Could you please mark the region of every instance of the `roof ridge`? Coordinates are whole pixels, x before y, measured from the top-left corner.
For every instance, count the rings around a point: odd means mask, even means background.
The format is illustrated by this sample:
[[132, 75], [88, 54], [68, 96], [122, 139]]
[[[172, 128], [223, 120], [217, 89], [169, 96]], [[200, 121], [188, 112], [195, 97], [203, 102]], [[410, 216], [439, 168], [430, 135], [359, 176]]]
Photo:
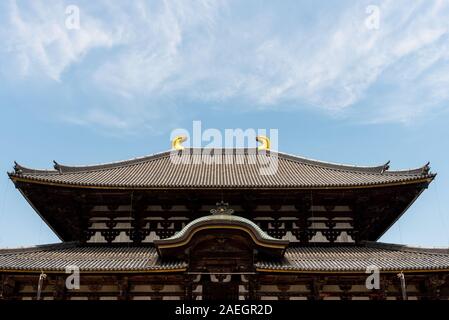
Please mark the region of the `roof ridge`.
[[[277, 151], [269, 150], [267, 154], [275, 153], [281, 156], [288, 160], [310, 165], [349, 172], [362, 172], [374, 174], [392, 173], [416, 175], [417, 174], [422, 173], [423, 169], [427, 167], [429, 163], [421, 167], [401, 170], [388, 171], [390, 161], [380, 165], [370, 166], [360, 166], [352, 164], [340, 163], [319, 160]], [[66, 169], [72, 170], [77, 168], [81, 168], [77, 172], [82, 172], [113, 168], [136, 164], [150, 160], [155, 160], [169, 155], [175, 150], [170, 150], [162, 152], [126, 160], [117, 161], [101, 164], [82, 166], [60, 166]], [[225, 150], [255, 150], [257, 153], [257, 148], [214, 148], [186, 148], [182, 151], [187, 150], [191, 152], [193, 150], [221, 150], [222, 152]], [[62, 170], [63, 173], [68, 171]]]
[[0, 255], [5, 255], [17, 253], [29, 252], [44, 251], [48, 251], [56, 249], [60, 249], [77, 247], [80, 243], [76, 241], [67, 242], [55, 243], [39, 245], [29, 246], [24, 247], [6, 248], [0, 248]]
[[22, 165], [14, 161], [14, 167], [13, 165], [14, 172], [8, 172], [9, 175], [19, 174], [26, 173], [48, 173], [55, 174], [59, 173], [56, 170], [52, 169], [40, 169], [30, 168]]
[[[136, 164], [147, 161], [162, 158], [169, 155], [174, 150], [168, 150], [139, 157], [123, 160], [87, 165], [65, 165], [54, 161], [54, 169], [34, 169], [23, 166], [16, 163], [14, 168], [16, 173], [27, 173], [31, 174], [36, 173], [48, 173], [52, 174], [65, 173], [86, 172], [119, 167]], [[334, 169], [360, 172], [377, 173], [382, 173], [388, 169], [389, 161], [383, 164], [374, 166], [362, 166], [325, 161], [304, 157], [283, 152], [270, 150], [266, 154], [274, 153], [288, 160], [299, 162], [301, 163]], [[193, 150], [221, 150], [222, 152], [226, 150], [255, 150], [257, 153], [257, 148], [214, 148], [187, 148], [181, 151], [187, 150], [191, 152]], [[421, 171], [422, 167], [414, 169]]]
[[67, 173], [86, 172], [98, 170], [114, 168], [137, 164], [144, 161], [157, 159], [162, 158], [169, 155], [170, 151], [164, 151], [162, 152], [154, 153], [149, 155], [138, 157], [131, 158], [131, 159], [108, 162], [89, 165], [64, 165], [54, 161], [55, 165], [55, 169], [62, 173]]
[[395, 244], [380, 242], [367, 241], [363, 241], [366, 247], [379, 248], [383, 248], [387, 250], [421, 253], [441, 255], [449, 255], [449, 247], [440, 248], [432, 247], [424, 247], [414, 246], [399, 244]]
[[[389, 165], [390, 161], [380, 165], [370, 166], [360, 166], [352, 164], [341, 163], [319, 160], [302, 156], [299, 156], [283, 152], [277, 152], [281, 155], [290, 160], [294, 161], [298, 161], [298, 160], [302, 161], [307, 164], [319, 166], [326, 166], [333, 169], [346, 169], [349, 171], [356, 171], [376, 173], [382, 173], [381, 171], [386, 169]], [[373, 171], [378, 170], [379, 172]]]
[[399, 174], [403, 175], [405, 174], [416, 175], [418, 174], [432, 176], [436, 176], [436, 174], [430, 172], [430, 162], [427, 162], [427, 163], [419, 167], [413, 168], [404, 169], [400, 169], [389, 171], [388, 171], [385, 173], [392, 174]]

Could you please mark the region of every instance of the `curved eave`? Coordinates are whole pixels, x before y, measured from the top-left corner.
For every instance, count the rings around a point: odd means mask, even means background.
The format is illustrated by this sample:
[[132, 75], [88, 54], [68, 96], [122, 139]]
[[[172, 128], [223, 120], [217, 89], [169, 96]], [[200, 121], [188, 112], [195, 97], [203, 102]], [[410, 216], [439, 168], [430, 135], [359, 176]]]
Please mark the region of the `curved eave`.
[[287, 249], [284, 260], [272, 261], [266, 260], [257, 262], [255, 266], [257, 271], [261, 272], [282, 273], [288, 273], [355, 274], [366, 273], [367, 268], [371, 266], [377, 266], [382, 273], [397, 273], [401, 272], [414, 273], [437, 272], [449, 272], [449, 248], [416, 248], [403, 245], [365, 241], [355, 246], [341, 246], [325, 247], [321, 246], [307, 247], [298, 247]]
[[188, 266], [186, 261], [179, 260], [161, 262], [157, 257], [157, 253], [154, 247], [131, 247], [123, 245], [119, 246], [93, 246], [83, 245], [78, 242], [64, 242], [55, 244], [41, 245], [31, 247], [7, 249], [0, 249], [0, 272], [17, 273], [65, 273], [66, 267], [74, 265], [79, 266], [81, 272], [92, 274], [99, 273], [103, 274], [126, 273], [152, 273], [185, 272]]
[[436, 176], [436, 173], [432, 173], [422, 177], [409, 177], [391, 182], [368, 183], [348, 184], [334, 184], [312, 185], [286, 185], [282, 186], [276, 185], [271, 187], [269, 186], [249, 185], [241, 186], [229, 186], [223, 185], [219, 186], [195, 185], [169, 186], [134, 185], [112, 184], [98, 184], [72, 183], [53, 181], [46, 179], [29, 176], [13, 173], [8, 173], [9, 177], [14, 183], [21, 182], [58, 187], [69, 187], [74, 188], [97, 189], [124, 190], [162, 190], [171, 189], [175, 190], [192, 189], [222, 190], [224, 189], [245, 190], [249, 189], [270, 190], [311, 190], [348, 189], [371, 188], [395, 186], [407, 185], [425, 183], [431, 183]]
[[140, 157], [130, 159], [111, 162], [89, 165], [67, 165], [61, 164], [55, 161], [54, 162], [55, 166], [55, 170], [64, 173], [88, 172], [93, 171], [120, 167], [127, 166], [143, 162], [155, 160], [165, 157], [170, 156], [170, 151], [163, 151], [165, 152], [156, 153]]
[[282, 240], [270, 237], [252, 222], [245, 218], [234, 216], [206, 216], [195, 220], [186, 225], [182, 231], [170, 238], [158, 240], [154, 240], [154, 244], [157, 246], [158, 250], [175, 248], [187, 245], [197, 233], [206, 230], [215, 230], [219, 229], [224, 230], [236, 230], [245, 232], [249, 235], [256, 245], [263, 247], [274, 249], [285, 249], [289, 242], [288, 240]]
[[[284, 268], [262, 268], [256, 267], [256, 272], [277, 273], [283, 273], [306, 274], [362, 274], [366, 274], [366, 269], [354, 270], [343, 270], [345, 269], [337, 270], [310, 270], [306, 269]], [[391, 273], [395, 274], [403, 272], [404, 273], [417, 273], [442, 272], [446, 273], [449, 272], [449, 268], [438, 268], [418, 269], [420, 268], [415, 269], [409, 268], [411, 269], [397, 269], [393, 268], [391, 269], [379, 269], [383, 273]]]
[[[389, 171], [389, 162], [379, 166], [369, 167], [360, 167], [319, 161], [271, 151], [260, 152], [254, 149], [186, 149], [179, 151], [170, 151], [135, 159], [91, 166], [73, 167], [64, 165], [54, 162], [54, 170], [38, 170], [27, 168], [16, 163], [14, 172], [9, 173], [11, 180], [58, 186], [105, 189], [246, 189], [250, 188], [265, 189], [339, 189], [362, 188], [430, 182], [435, 176], [430, 170], [429, 163], [416, 169]], [[257, 159], [256, 156], [269, 157], [268, 161], [277, 160], [275, 171], [269, 174], [263, 174], [260, 170], [265, 168], [267, 159]], [[203, 160], [202, 156], [213, 153], [224, 157], [218, 163], [212, 162], [210, 168], [207, 161], [196, 163]], [[187, 162], [173, 162], [171, 158], [173, 154], [187, 155]], [[225, 157], [229, 155], [233, 156], [230, 163]], [[195, 155], [191, 159], [188, 155]], [[199, 178], [192, 179], [192, 175]]]
[[17, 175], [36, 174], [42, 174], [55, 175], [59, 173], [57, 170], [51, 169], [36, 169], [27, 167], [20, 164], [16, 162], [14, 162], [14, 172], [8, 172], [9, 175]]
[[[187, 271], [187, 266], [183, 268], [169, 269], [170, 268], [164, 269], [163, 268], [157, 269], [148, 269], [144, 270], [140, 269], [109, 269], [105, 270], [84, 268], [79, 270], [85, 274], [102, 274], [100, 275], [109, 274], [113, 274], [117, 273], [121, 274], [125, 273], [128, 274], [136, 274], [159, 273], [182, 273]], [[41, 274], [42, 272], [46, 273], [55, 274], [66, 274], [65, 268], [64, 270], [60, 269], [47, 269], [43, 268], [35, 269], [29, 268], [31, 269], [0, 269], [0, 273], [24, 273]]]

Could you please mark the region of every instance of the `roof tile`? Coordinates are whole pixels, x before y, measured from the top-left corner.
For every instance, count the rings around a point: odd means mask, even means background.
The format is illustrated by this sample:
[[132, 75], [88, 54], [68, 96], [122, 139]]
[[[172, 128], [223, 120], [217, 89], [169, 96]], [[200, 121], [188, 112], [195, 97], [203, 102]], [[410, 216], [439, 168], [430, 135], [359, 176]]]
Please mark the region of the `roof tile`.
[[[362, 167], [336, 164], [307, 159], [278, 152], [270, 152], [257, 154], [254, 149], [242, 149], [243, 154], [239, 154], [237, 149], [220, 149], [215, 151], [216, 156], [215, 161], [209, 162], [210, 158], [194, 153], [210, 151], [210, 149], [186, 149], [182, 151], [167, 152], [137, 159], [101, 165], [80, 167], [71, 167], [58, 164], [56, 170], [32, 170], [16, 164], [15, 171], [9, 175], [13, 179], [21, 178], [31, 181], [69, 185], [108, 187], [145, 188], [299, 188], [322, 187], [326, 188], [380, 185], [384, 184], [413, 182], [433, 178], [434, 174], [429, 173], [428, 165], [418, 169], [403, 171], [386, 171], [386, 165], [371, 167]], [[264, 170], [274, 164], [275, 170], [270, 174], [264, 174]], [[172, 159], [182, 159], [189, 161], [186, 163], [181, 163]], [[232, 150], [232, 156], [226, 153]]]

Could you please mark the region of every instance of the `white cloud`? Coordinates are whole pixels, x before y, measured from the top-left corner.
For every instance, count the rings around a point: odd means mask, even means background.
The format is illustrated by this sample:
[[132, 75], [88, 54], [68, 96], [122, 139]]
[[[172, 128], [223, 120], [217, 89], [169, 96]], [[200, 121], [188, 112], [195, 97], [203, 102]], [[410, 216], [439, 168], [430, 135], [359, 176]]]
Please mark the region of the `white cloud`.
[[[126, 20], [133, 20], [132, 24], [126, 26], [127, 46], [122, 53], [100, 66], [94, 76], [97, 84], [109, 88], [126, 96], [130, 96], [138, 94], [160, 94], [173, 89], [171, 83], [183, 78], [182, 72], [190, 73], [195, 72], [196, 65], [190, 61], [193, 55], [200, 54], [204, 47], [199, 45], [201, 41], [199, 37], [208, 35], [209, 30], [213, 26], [215, 17], [221, 2], [215, 1], [197, 1], [188, 3], [184, 1], [165, 1], [150, 7], [144, 1], [139, 2], [140, 14], [136, 16], [130, 12], [122, 18]], [[122, 21], [115, 21], [116, 24]], [[198, 34], [191, 31], [195, 30]]]
[[246, 7], [242, 3], [219, 1], [141, 1], [126, 5], [101, 1], [95, 7], [86, 2], [81, 6], [83, 29], [78, 33], [71, 33], [60, 24], [59, 17], [64, 4], [50, 8], [37, 4], [25, 10], [25, 14], [12, 2], [10, 14], [11, 35], [8, 39], [8, 50], [13, 53], [22, 74], [39, 71], [54, 79], [59, 79], [61, 74], [76, 62], [80, 62], [93, 47], [114, 47], [114, 51], [108, 53], [94, 69], [91, 86], [103, 94], [115, 95], [131, 102], [140, 101], [137, 110], [121, 109], [106, 106], [85, 112], [82, 121], [93, 124], [110, 122], [112, 127], [129, 126], [140, 118], [128, 115], [132, 112], [151, 117], [152, 113], [164, 113], [164, 107], [157, 109], [156, 105], [169, 99], [205, 102], [242, 101], [242, 105], [258, 108], [281, 108], [285, 105], [317, 108], [331, 113], [356, 114], [374, 121], [391, 121], [408, 122], [427, 111], [436, 110], [449, 99], [446, 88], [449, 81], [448, 33], [449, 29], [449, 3], [445, 1], [383, 1], [380, 6], [380, 24], [378, 30], [370, 30], [365, 25], [367, 1], [364, 5], [338, 6], [328, 11], [317, 9], [307, 21], [300, 21], [301, 8], [296, 12], [282, 3], [261, 7], [255, 2]]
[[114, 35], [103, 30], [103, 26], [96, 20], [92, 18], [86, 13], [82, 11], [80, 16], [81, 28], [77, 30], [70, 30], [66, 28], [65, 23], [66, 16], [64, 3], [60, 1], [54, 2], [50, 5], [44, 2], [36, 1], [28, 2], [24, 5], [20, 5], [17, 1], [10, 0], [8, 4], [9, 14], [3, 25], [4, 31], [1, 38], [12, 67], [16, 67], [20, 76], [25, 77], [33, 73], [42, 73], [55, 80], [59, 80], [62, 72], [72, 64], [77, 62], [90, 50], [95, 47], [112, 46], [115, 42]]
[[[196, 14], [187, 19], [188, 13], [181, 20], [177, 15], [178, 11], [166, 5], [147, 25], [149, 32], [140, 38], [139, 45], [132, 46], [116, 59], [108, 62], [97, 71], [96, 79], [100, 83], [128, 95], [145, 94], [167, 95], [173, 94], [211, 101], [239, 97], [248, 99], [257, 107], [275, 107], [285, 101], [306, 104], [334, 111], [339, 111], [354, 105], [362, 99], [367, 89], [378, 81], [386, 70], [395, 66], [405, 57], [440, 45], [438, 40], [449, 32], [446, 16], [449, 6], [439, 1], [429, 5], [418, 3], [404, 7], [404, 3], [386, 2], [381, 7], [381, 25], [379, 30], [370, 30], [363, 25], [366, 17], [364, 6], [356, 6], [334, 16], [335, 20], [323, 23], [315, 29], [310, 26], [286, 31], [273, 29], [263, 34], [256, 24], [250, 29], [245, 29], [252, 22], [236, 22], [228, 17], [221, 17], [221, 23], [227, 23], [227, 27], [213, 25], [204, 39], [194, 36], [195, 28], [206, 17], [211, 20], [217, 16], [217, 9], [194, 10]], [[408, 65], [397, 73], [408, 72]], [[185, 21], [190, 21], [190, 25], [184, 25]]]

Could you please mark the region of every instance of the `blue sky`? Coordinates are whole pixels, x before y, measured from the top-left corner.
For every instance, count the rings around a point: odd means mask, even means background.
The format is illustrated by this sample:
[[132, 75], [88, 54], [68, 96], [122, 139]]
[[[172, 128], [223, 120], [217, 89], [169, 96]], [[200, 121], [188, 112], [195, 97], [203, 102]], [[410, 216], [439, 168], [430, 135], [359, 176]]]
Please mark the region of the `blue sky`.
[[[208, 1], [59, 1], [0, 1], [0, 173], [0, 248], [54, 242], [56, 238], [9, 181], [5, 173], [11, 170], [14, 160], [29, 167], [50, 168], [53, 160], [67, 164], [89, 164], [119, 160], [169, 149], [171, 131], [176, 128], [192, 128], [192, 120], [201, 120], [204, 128], [274, 128], [279, 130], [279, 150], [326, 161], [371, 165], [391, 161], [392, 169], [418, 167], [430, 161], [437, 178], [409, 210], [383, 237], [381, 241], [426, 246], [449, 246], [449, 89], [449, 2], [445, 1], [318, 1]], [[80, 29], [67, 29], [67, 5], [76, 5], [80, 11]], [[366, 8], [375, 5], [379, 12], [378, 28], [370, 28], [366, 22], [372, 13]]]

